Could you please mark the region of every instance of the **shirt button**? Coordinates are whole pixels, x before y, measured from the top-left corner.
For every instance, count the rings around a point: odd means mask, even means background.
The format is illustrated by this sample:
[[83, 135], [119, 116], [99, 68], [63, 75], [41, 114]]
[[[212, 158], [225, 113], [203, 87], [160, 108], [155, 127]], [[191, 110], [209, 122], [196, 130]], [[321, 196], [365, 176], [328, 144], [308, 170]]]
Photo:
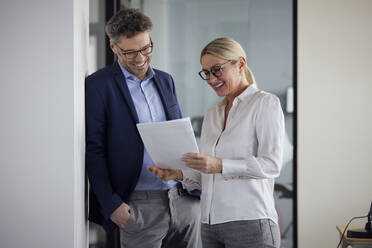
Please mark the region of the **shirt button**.
[[234, 175], [233, 177], [232, 175], [232, 179], [235, 179]]
[[228, 179], [226, 178], [223, 180], [228, 181]]

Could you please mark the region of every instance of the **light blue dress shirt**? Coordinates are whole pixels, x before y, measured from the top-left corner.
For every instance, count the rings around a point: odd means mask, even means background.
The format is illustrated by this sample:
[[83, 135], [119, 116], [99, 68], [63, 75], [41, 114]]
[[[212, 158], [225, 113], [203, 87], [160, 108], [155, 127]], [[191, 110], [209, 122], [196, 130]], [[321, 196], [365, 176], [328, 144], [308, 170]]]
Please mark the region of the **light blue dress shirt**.
[[[133, 101], [137, 114], [140, 123], [166, 121], [166, 116], [163, 105], [153, 78], [155, 74], [154, 70], [150, 66], [147, 75], [142, 82], [118, 63], [123, 73]], [[138, 182], [134, 190], [165, 190], [174, 187], [178, 181], [172, 180], [165, 182], [159, 179], [152, 173], [147, 170], [146, 165], [155, 165], [146, 149], [144, 149], [144, 155], [142, 169]]]

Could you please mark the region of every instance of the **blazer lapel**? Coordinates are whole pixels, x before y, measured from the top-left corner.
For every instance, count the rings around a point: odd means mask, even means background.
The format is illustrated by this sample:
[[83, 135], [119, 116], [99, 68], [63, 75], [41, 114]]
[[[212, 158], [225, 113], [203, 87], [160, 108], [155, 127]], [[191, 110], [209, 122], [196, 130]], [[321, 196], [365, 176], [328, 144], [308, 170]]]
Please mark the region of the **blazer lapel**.
[[130, 92], [123, 74], [117, 61], [113, 64], [113, 72], [116, 83], [122, 94], [131, 112], [133, 119], [136, 122], [134, 123], [139, 123], [138, 115], [137, 115], [136, 111]]
[[169, 108], [169, 95], [167, 95], [167, 91], [164, 87], [161, 80], [159, 79], [158, 74], [155, 74], [153, 79], [154, 79], [155, 84], [158, 90], [160, 97], [162, 101], [167, 118], [168, 119], [172, 119], [168, 110]]

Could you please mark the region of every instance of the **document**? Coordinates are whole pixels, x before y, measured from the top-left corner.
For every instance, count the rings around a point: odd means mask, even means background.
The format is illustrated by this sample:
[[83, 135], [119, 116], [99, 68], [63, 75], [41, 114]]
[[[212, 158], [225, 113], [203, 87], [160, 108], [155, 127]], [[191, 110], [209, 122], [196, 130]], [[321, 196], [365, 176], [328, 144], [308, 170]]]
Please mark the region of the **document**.
[[137, 128], [148, 152], [156, 166], [167, 169], [188, 169], [181, 160], [182, 155], [189, 152], [199, 152], [193, 130], [189, 117], [181, 119], [159, 122], [141, 123], [137, 124]]

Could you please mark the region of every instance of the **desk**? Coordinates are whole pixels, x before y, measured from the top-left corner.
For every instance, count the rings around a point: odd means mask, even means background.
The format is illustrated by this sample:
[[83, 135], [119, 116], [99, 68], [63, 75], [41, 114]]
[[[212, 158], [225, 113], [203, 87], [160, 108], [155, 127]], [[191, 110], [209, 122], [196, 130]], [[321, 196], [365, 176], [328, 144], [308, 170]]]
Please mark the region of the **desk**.
[[[346, 231], [342, 242], [341, 245], [342, 248], [346, 248], [350, 245], [352, 247], [365, 248], [367, 247], [372, 248], [372, 239], [367, 239], [353, 238], [349, 238], [345, 235], [347, 235], [347, 231]], [[337, 225], [336, 227], [339, 232], [341, 239], [341, 236], [344, 230], [346, 225]], [[351, 229], [360, 228], [364, 228], [364, 226], [350, 226], [349, 224], [348, 230]]]

